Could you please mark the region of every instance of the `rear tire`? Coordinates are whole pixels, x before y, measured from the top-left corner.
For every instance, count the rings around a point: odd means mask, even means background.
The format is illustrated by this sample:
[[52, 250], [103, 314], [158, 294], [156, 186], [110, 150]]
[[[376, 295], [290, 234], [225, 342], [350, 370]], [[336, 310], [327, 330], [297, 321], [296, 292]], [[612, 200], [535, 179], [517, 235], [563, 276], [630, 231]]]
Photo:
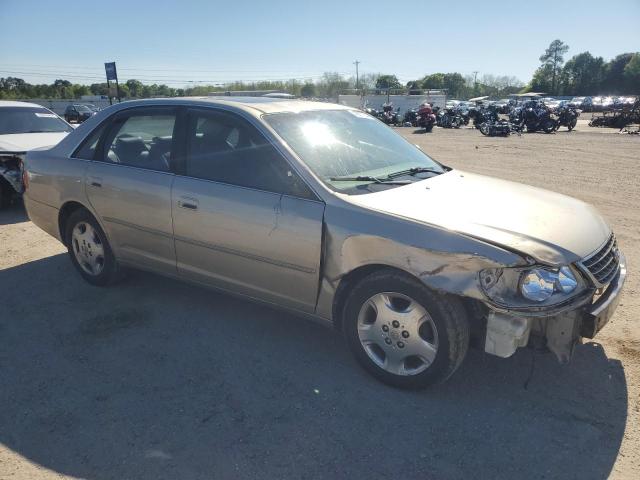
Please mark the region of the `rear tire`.
[[349, 347], [360, 364], [375, 377], [385, 383], [399, 388], [418, 389], [444, 381], [450, 377], [462, 363], [469, 345], [469, 322], [464, 309], [457, 298], [446, 295], [436, 295], [411, 276], [391, 269], [385, 269], [367, 276], [354, 287], [347, 298], [343, 312], [343, 330]]
[[65, 226], [65, 242], [72, 262], [82, 277], [89, 283], [96, 286], [106, 286], [116, 283], [121, 277], [121, 271], [105, 234], [95, 218], [86, 209], [78, 209], [70, 215]]

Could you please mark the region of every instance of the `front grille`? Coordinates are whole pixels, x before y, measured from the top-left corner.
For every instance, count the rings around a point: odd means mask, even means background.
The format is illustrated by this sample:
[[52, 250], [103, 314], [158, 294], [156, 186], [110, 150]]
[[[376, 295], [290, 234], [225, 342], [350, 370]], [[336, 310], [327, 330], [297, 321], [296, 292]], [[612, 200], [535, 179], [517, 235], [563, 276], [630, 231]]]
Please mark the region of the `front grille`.
[[616, 240], [613, 233], [607, 243], [598, 251], [586, 259], [582, 261], [582, 265], [590, 274], [598, 286], [607, 285], [615, 276], [618, 270], [619, 264], [619, 254]]

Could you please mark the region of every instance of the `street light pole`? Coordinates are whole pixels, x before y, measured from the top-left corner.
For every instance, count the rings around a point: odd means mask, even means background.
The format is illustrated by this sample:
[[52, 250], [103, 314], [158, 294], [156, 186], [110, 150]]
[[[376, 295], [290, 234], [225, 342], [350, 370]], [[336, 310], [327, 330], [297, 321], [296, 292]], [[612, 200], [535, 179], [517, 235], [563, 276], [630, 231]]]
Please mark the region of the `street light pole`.
[[356, 68], [356, 90], [359, 90], [359, 72], [358, 67], [361, 62], [357, 60], [354, 62], [353, 62]]

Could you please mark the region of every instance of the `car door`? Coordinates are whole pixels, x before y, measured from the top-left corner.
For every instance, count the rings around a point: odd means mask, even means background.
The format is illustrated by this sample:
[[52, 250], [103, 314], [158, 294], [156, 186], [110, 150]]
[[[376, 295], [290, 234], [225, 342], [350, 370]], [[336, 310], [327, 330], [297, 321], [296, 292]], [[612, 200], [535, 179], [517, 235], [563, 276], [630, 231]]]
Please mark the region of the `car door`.
[[324, 206], [275, 147], [250, 123], [236, 114], [208, 109], [192, 109], [187, 113], [186, 130], [186, 157], [182, 174], [176, 176], [172, 191], [173, 217], [178, 273], [188, 279], [310, 312], [315, 309], [319, 278]]
[[174, 176], [171, 170], [174, 153], [174, 136], [177, 109], [160, 107], [130, 108], [118, 113], [106, 127], [94, 157], [87, 170], [85, 179], [87, 196], [93, 208], [99, 216], [119, 260], [139, 267], [164, 273], [176, 273], [171, 212], [171, 188]]

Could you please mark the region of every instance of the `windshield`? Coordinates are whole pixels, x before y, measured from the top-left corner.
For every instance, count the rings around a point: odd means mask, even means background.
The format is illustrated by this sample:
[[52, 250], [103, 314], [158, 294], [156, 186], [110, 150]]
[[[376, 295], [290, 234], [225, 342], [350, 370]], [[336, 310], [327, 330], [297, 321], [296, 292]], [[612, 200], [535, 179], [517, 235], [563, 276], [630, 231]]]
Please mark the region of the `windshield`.
[[78, 112], [91, 112], [90, 108], [84, 105], [74, 105], [74, 106]]
[[30, 133], [55, 132], [69, 132], [73, 130], [70, 126], [53, 113], [45, 108], [31, 107], [2, 107], [0, 110], [0, 135]]
[[[281, 113], [265, 115], [264, 118], [310, 168], [318, 176], [328, 185], [335, 190], [347, 193], [358, 193], [352, 190], [359, 185], [373, 183], [372, 179], [357, 181], [342, 181], [338, 178], [371, 177], [382, 180], [395, 173], [411, 169], [428, 169], [437, 174], [446, 172], [445, 168], [433, 160], [415, 146], [409, 143], [391, 129], [375, 118], [365, 113], [351, 110], [326, 110], [295, 113]], [[408, 175], [409, 180], [420, 180], [425, 177]]]

